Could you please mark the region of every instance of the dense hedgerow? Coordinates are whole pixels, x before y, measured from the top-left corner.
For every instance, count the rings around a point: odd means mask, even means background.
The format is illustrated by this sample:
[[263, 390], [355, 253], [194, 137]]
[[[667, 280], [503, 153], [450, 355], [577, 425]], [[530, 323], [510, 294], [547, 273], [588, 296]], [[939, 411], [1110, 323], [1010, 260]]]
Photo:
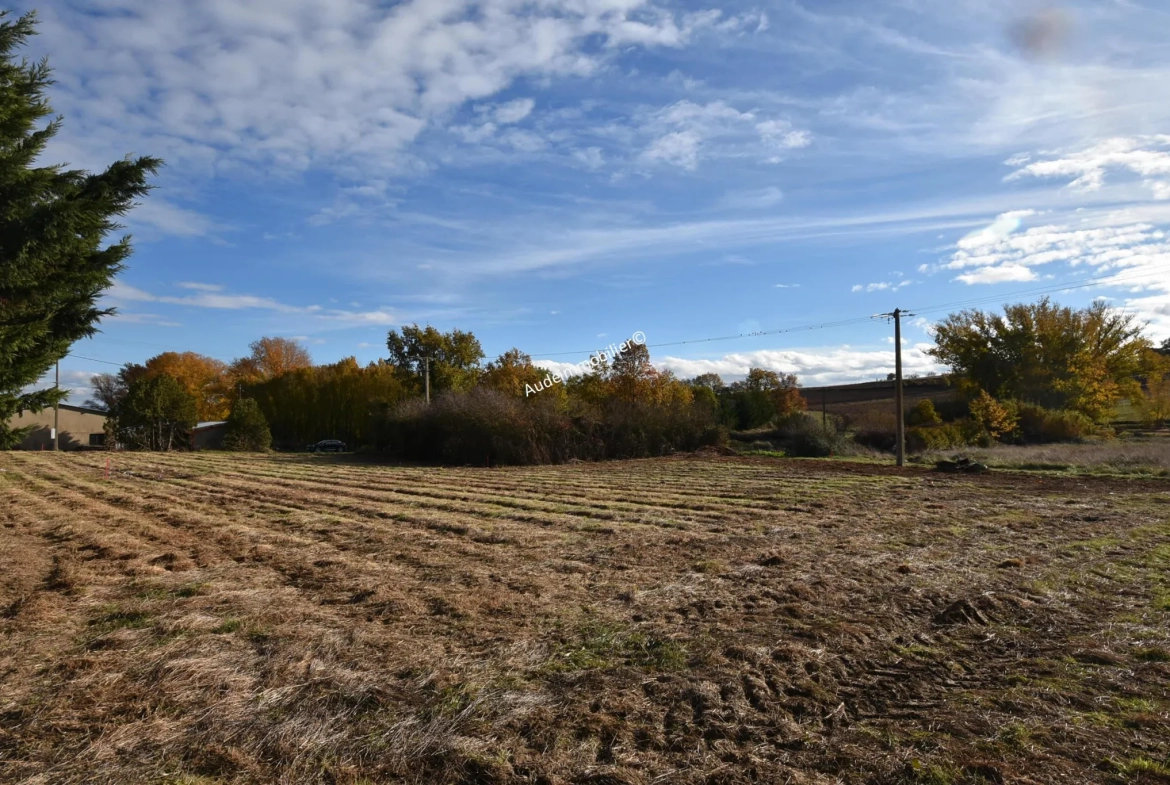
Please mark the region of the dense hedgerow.
[[395, 408], [386, 419], [380, 441], [385, 453], [403, 460], [464, 465], [534, 464], [651, 457], [693, 450], [721, 442], [724, 433], [709, 410], [687, 401], [656, 403], [607, 399], [596, 404], [574, 401], [564, 408], [555, 397], [526, 399], [479, 387], [466, 393], [445, 393], [429, 405], [419, 401], [407, 401]]

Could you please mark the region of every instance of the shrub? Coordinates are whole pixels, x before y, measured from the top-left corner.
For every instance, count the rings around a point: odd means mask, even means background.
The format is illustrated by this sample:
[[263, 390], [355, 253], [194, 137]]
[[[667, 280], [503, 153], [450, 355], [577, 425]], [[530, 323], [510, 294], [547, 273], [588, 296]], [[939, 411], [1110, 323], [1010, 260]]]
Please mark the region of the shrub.
[[242, 398], [235, 403], [228, 418], [224, 442], [224, 448], [229, 450], [258, 452], [268, 450], [271, 444], [271, 435], [268, 424], [256, 401], [250, 398]]
[[907, 429], [906, 434], [906, 447], [909, 452], [920, 452], [928, 450], [943, 450], [967, 445], [968, 441], [961, 424], [953, 423], [936, 425], [929, 427], [918, 426]]
[[777, 433], [784, 445], [786, 454], [796, 457], [826, 457], [840, 451], [840, 439], [836, 431], [827, 431], [815, 417], [802, 412], [789, 414], [778, 423]]
[[1016, 430], [1019, 417], [1015, 401], [998, 401], [985, 391], [980, 391], [979, 395], [969, 404], [972, 419], [981, 426], [991, 437], [996, 439], [1010, 435]]
[[1099, 427], [1087, 416], [1078, 412], [1063, 410], [1049, 410], [1036, 405], [1024, 404], [1019, 407], [1019, 431], [1024, 443], [1044, 443], [1080, 441], [1099, 433]]
[[925, 426], [936, 425], [942, 422], [942, 419], [936, 410], [933, 402], [929, 399], [923, 399], [918, 402], [907, 416], [907, 424], [914, 426]]

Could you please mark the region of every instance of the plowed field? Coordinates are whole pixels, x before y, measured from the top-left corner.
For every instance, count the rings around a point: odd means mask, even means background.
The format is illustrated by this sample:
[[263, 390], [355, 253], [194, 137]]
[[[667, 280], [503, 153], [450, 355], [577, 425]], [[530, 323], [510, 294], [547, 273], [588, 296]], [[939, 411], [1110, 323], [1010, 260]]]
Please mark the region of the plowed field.
[[996, 474], [964, 477], [841, 463], [725, 458], [697, 458], [514, 469], [424, 469], [365, 463], [344, 457], [114, 454], [108, 479], [104, 454], [0, 453], [0, 781], [35, 783], [646, 783], [1019, 783], [1170, 782], [1170, 488], [1165, 481]]

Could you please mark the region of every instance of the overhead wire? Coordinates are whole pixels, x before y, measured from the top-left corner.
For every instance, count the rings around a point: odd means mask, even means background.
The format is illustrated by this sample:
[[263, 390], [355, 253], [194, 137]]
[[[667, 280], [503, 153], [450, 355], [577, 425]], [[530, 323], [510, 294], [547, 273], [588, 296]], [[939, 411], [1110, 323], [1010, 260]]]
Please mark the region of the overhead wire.
[[[1148, 268], [1138, 274], [1127, 276], [1109, 274], [1073, 282], [1034, 287], [1007, 293], [999, 293], [918, 308], [901, 309], [903, 314], [915, 316], [968, 306], [1003, 300], [1024, 295], [1066, 291], [1084, 288], [1102, 283], [1111, 284], [1148, 277], [1150, 273], [1170, 269], [1170, 263]], [[891, 315], [882, 313], [774, 329], [650, 344], [646, 344], [646, 348], [663, 348], [698, 344], [730, 341], [808, 331], [837, 328], [871, 321], [876, 318], [885, 318]], [[533, 359], [592, 354], [593, 350], [573, 350], [528, 355]], [[92, 362], [118, 366], [123, 364], [69, 353], [67, 356]], [[105, 339], [110, 342], [159, 348], [167, 348], [160, 345], [117, 339]]]

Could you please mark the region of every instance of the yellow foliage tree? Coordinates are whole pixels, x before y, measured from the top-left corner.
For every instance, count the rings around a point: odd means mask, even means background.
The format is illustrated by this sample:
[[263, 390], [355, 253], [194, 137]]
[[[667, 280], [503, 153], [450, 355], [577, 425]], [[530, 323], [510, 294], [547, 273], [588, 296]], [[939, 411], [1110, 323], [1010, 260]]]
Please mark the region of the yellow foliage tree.
[[1170, 421], [1170, 355], [1148, 349], [1143, 356], [1143, 365], [1141, 374], [1144, 381], [1144, 389], [1132, 398], [1144, 424], [1148, 427], [1159, 427]]
[[961, 386], [974, 400], [982, 390], [998, 400], [1017, 400], [1053, 409], [1072, 409], [1100, 422], [1110, 416], [1120, 399], [1135, 392], [1134, 377], [1149, 342], [1142, 338], [1134, 317], [1099, 301], [1084, 309], [1061, 308], [1046, 298], [1036, 303], [1006, 306], [1002, 315], [972, 310], [950, 315], [936, 328], [936, 346], [927, 352], [953, 369]]

